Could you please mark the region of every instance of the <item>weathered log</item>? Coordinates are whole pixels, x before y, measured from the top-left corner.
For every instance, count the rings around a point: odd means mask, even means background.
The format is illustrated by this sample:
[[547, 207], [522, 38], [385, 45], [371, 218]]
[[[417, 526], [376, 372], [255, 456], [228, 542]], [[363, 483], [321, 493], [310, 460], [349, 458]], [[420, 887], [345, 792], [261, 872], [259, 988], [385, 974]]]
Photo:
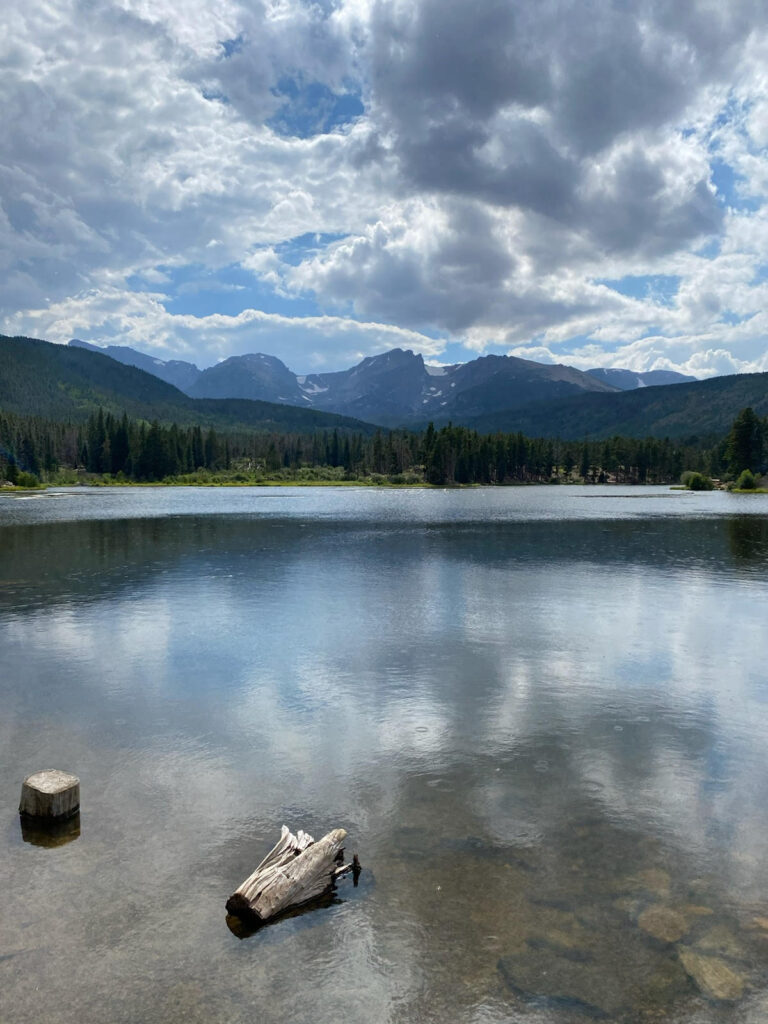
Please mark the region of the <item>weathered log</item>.
[[47, 769], [30, 774], [23, 782], [19, 811], [21, 815], [31, 818], [55, 821], [64, 819], [78, 811], [80, 804], [80, 780], [73, 774], [56, 769]]
[[330, 890], [338, 876], [351, 868], [340, 864], [343, 853], [343, 845], [347, 832], [343, 829], [335, 829], [316, 842], [311, 836], [300, 830], [295, 836], [283, 824], [280, 840], [253, 872], [226, 902], [227, 912], [239, 918], [264, 922], [289, 909], [319, 897]]

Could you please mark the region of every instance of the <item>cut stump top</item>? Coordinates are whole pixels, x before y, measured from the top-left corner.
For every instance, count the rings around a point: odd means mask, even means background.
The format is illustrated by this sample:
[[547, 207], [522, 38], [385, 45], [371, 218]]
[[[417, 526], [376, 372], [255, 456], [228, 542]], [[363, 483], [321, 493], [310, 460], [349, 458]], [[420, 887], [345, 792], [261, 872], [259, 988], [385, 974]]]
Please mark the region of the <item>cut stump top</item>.
[[24, 781], [24, 785], [39, 792], [52, 795], [61, 793], [79, 785], [80, 781], [78, 777], [73, 774], [57, 769], [46, 769], [31, 774]]

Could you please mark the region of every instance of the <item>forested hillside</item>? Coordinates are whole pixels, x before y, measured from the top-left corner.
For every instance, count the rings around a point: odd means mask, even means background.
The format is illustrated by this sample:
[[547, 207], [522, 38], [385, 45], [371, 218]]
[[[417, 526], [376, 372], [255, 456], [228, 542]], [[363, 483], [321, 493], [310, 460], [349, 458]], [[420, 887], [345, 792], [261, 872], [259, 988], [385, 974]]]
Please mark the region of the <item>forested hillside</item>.
[[370, 433], [375, 428], [353, 418], [280, 404], [247, 400], [192, 399], [171, 385], [148, 373], [87, 349], [52, 344], [41, 340], [0, 336], [0, 409], [24, 415], [82, 422], [100, 408], [117, 416], [125, 413], [130, 417], [170, 424], [212, 426], [219, 430], [237, 428], [279, 431], [307, 431], [333, 429]]
[[758, 416], [768, 416], [768, 373], [724, 376], [691, 383], [668, 385], [614, 393], [590, 393], [562, 398], [555, 402], [542, 402], [501, 413], [472, 419], [470, 425], [481, 432], [495, 430], [520, 430], [532, 436], [605, 438], [620, 434], [628, 437], [691, 438], [713, 441], [727, 432], [739, 410], [751, 406]]

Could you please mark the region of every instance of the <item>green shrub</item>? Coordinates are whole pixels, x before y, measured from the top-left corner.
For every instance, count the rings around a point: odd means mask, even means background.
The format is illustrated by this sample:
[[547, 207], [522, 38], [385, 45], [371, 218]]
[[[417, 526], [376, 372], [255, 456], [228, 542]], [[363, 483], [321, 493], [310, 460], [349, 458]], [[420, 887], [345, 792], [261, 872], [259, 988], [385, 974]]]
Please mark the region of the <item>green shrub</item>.
[[418, 474], [410, 471], [391, 475], [388, 479], [391, 484], [396, 485], [411, 485], [420, 484], [423, 482], [422, 477]]
[[19, 471], [15, 482], [17, 487], [30, 489], [40, 487], [40, 481], [35, 474], [23, 471]]
[[744, 469], [741, 473], [736, 482], [736, 490], [754, 490], [756, 487], [756, 481], [752, 472], [748, 469]]
[[58, 486], [73, 486], [80, 483], [80, 476], [77, 470], [69, 468], [59, 468], [50, 478], [51, 483]]
[[681, 483], [688, 489], [694, 491], [699, 491], [712, 490], [714, 485], [711, 479], [707, 476], [699, 472], [691, 471], [685, 471], [681, 477]]

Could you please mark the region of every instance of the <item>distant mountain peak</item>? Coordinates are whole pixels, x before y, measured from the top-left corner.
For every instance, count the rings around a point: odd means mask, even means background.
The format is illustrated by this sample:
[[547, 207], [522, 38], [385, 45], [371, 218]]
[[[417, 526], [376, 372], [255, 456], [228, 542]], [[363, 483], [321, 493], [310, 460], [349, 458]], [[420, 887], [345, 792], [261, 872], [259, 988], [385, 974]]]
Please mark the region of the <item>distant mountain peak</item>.
[[195, 364], [180, 360], [166, 361], [126, 346], [110, 345], [102, 346], [76, 339], [71, 339], [68, 344], [70, 347], [86, 349], [110, 357], [123, 364], [137, 367], [161, 379], [182, 391], [188, 392], [201, 372]]
[[595, 368], [587, 371], [588, 374], [621, 390], [632, 390], [645, 387], [695, 382], [697, 378], [668, 370], [636, 371], [620, 368]]
[[401, 348], [395, 348], [385, 352], [366, 357], [357, 365], [357, 368], [366, 367], [384, 367], [393, 368], [397, 366], [415, 363], [423, 363], [423, 358], [420, 354], [416, 354], [411, 350], [405, 350]]

